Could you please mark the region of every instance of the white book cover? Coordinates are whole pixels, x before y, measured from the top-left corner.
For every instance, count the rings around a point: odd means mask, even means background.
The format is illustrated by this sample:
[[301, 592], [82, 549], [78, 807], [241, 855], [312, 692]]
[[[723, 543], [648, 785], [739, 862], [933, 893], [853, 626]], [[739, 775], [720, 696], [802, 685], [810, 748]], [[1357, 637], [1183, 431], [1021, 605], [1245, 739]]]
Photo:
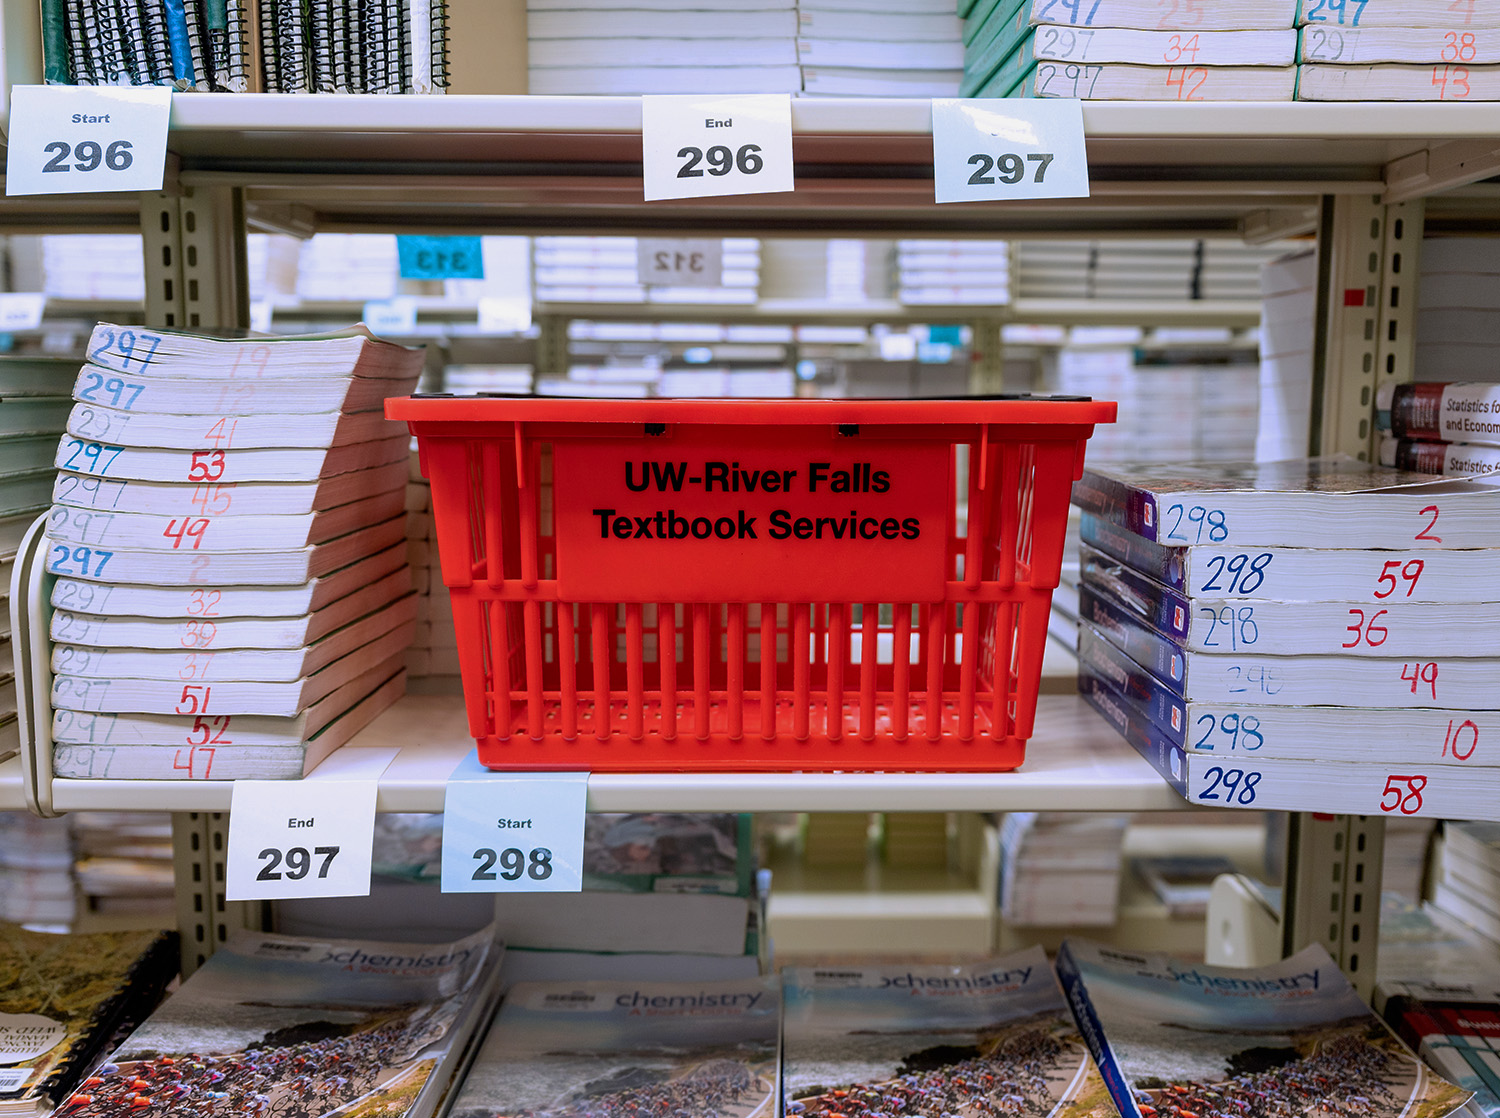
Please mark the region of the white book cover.
[[183, 450], [154, 447], [129, 447], [66, 435], [56, 444], [56, 468], [103, 479], [120, 479], [178, 483], [225, 485], [243, 482], [309, 482], [405, 460], [410, 454], [410, 435], [403, 431], [370, 441], [332, 448], [239, 448], [207, 447]]
[[892, 97], [957, 97], [962, 76], [962, 70], [878, 70], [803, 66], [803, 91], [810, 95]]
[[880, 42], [802, 37], [796, 43], [798, 61], [805, 66], [822, 67], [839, 67], [882, 70], [887, 69], [962, 69], [965, 60], [962, 44], [957, 42]]
[[389, 547], [405, 538], [405, 514], [324, 543], [282, 551], [196, 552], [192, 550], [153, 551], [92, 548], [88, 546], [48, 542], [46, 564], [49, 573], [94, 581], [158, 586], [299, 585]]
[[405, 546], [396, 544], [299, 586], [156, 587], [95, 582], [60, 577], [54, 584], [50, 599], [55, 608], [64, 611], [105, 616], [116, 615], [158, 618], [294, 617], [310, 613], [406, 566]]
[[1280, 29], [1294, 26], [1297, 0], [1257, 0], [1252, 5], [1239, 0], [1026, 0], [1029, 7], [1029, 21], [1034, 24], [1058, 24], [1070, 26], [1202, 31], [1249, 29]]
[[130, 411], [219, 416], [264, 413], [297, 414], [341, 411], [351, 413], [382, 409], [385, 397], [409, 395], [414, 389], [421, 371], [419, 367], [405, 376], [384, 378], [356, 376], [306, 378], [301, 376], [210, 378], [202, 376], [172, 376], [152, 370], [149, 374], [124, 374], [99, 366], [85, 365], [79, 372], [73, 388], [73, 400]]
[[487, 929], [460, 941], [427, 944], [303, 938], [236, 931], [114, 1051], [92, 1080], [61, 1105], [69, 1113], [98, 1118], [141, 1109], [129, 1100], [143, 1097], [160, 1118], [197, 1118], [233, 1097], [236, 1109], [270, 1111], [270, 1099], [297, 1100], [305, 1118], [358, 1113], [393, 1118], [426, 1118], [433, 1114], [492, 995], [502, 951]]
[[1252, 31], [1246, 30], [1186, 32], [1105, 28], [1072, 28], [1041, 26], [1034, 31], [1031, 42], [1032, 56], [1039, 61], [1052, 61], [1194, 67], [1207, 66], [1287, 66], [1296, 62], [1297, 34], [1293, 29]]
[[[536, 68], [528, 71], [528, 91], [536, 95], [744, 94], [797, 92], [802, 77], [797, 65], [769, 66], [725, 66], [674, 66], [670, 67], [602, 66], [578, 70], [567, 68]], [[589, 288], [536, 289], [535, 295], [540, 301], [567, 302], [577, 301], [644, 302], [644, 288], [634, 288], [634, 295], [609, 292], [607, 298], [601, 298], [601, 290]]]
[[[579, 37], [568, 39], [536, 39], [529, 43], [527, 57], [529, 68], [604, 66], [617, 65], [626, 59], [631, 66], [645, 67], [668, 66], [702, 66], [704, 57], [704, 42], [700, 39], [678, 38], [633, 38], [624, 46], [618, 38]], [[784, 36], [777, 38], [739, 38], [734, 42], [733, 59], [735, 66], [794, 64], [797, 60], [796, 46], [790, 38]]]
[[186, 683], [182, 681], [121, 678], [107, 679], [65, 675], [54, 675], [50, 699], [55, 708], [109, 714], [187, 714], [210, 716], [221, 713], [294, 717], [354, 679], [370, 672], [376, 681], [388, 680], [403, 663], [405, 649], [399, 642], [400, 630], [393, 630], [302, 679], [288, 682], [231, 681], [215, 683]]
[[809, 10], [804, 6], [798, 11], [797, 29], [794, 33], [800, 38], [813, 38], [894, 42], [960, 42], [962, 38], [962, 21], [951, 11], [940, 13], [881, 12], [875, 13], [845, 10]]
[[149, 374], [213, 379], [364, 376], [403, 377], [421, 372], [424, 351], [377, 339], [363, 326], [323, 334], [275, 336], [264, 335], [239, 339], [216, 338], [179, 331], [101, 323], [94, 328], [87, 347], [88, 363], [125, 374]]
[[1495, 516], [1497, 489], [1480, 481], [1436, 480], [1428, 475], [1393, 470], [1343, 456], [1261, 463], [1238, 462], [1183, 464], [1122, 463], [1088, 467], [1073, 489], [1072, 502], [1086, 511], [1154, 541], [1170, 545], [1206, 542], [1235, 545], [1381, 548], [1500, 547], [1500, 517]]
[[301, 647], [404, 596], [413, 595], [409, 571], [401, 568], [309, 614], [290, 618], [139, 618], [119, 615], [103, 616], [54, 611], [49, 627], [53, 641], [84, 646], [165, 650], [185, 648], [218, 651], [244, 648], [285, 649]]
[[[608, 9], [565, 11], [532, 10], [527, 21], [527, 36], [532, 41], [547, 39], [569, 39], [582, 35], [617, 38], [688, 38], [729, 44], [741, 38], [792, 38], [796, 33], [796, 15], [789, 10], [748, 10], [738, 7], [733, 10], [708, 11], [629, 9]], [[733, 58], [732, 51], [725, 50], [725, 61]]]
[[1076, 98], [1094, 100], [1248, 101], [1291, 101], [1296, 88], [1298, 68], [1294, 66], [1272, 67], [1197, 66], [1039, 63], [1023, 78], [1013, 96]]
[[395, 657], [380, 669], [396, 664], [398, 671], [382, 679], [377, 672], [366, 672], [293, 717], [225, 714], [190, 716], [77, 712], [62, 708], [53, 711], [53, 772], [58, 777], [97, 779], [299, 779], [401, 697], [405, 688], [405, 672]]
[[783, 1080], [787, 1115], [830, 1118], [849, 1113], [850, 1099], [856, 1099], [860, 1114], [897, 1114], [939, 1118], [952, 1114], [1011, 1114], [1061, 1118], [1108, 1107], [1103, 1084], [1072, 1019], [1043, 950], [1035, 947], [1003, 957], [962, 964], [796, 966], [783, 969], [785, 1011]]
[[451, 1118], [598, 1118], [611, 1115], [658, 1114], [682, 1118], [773, 1118], [777, 1107], [780, 1005], [775, 977], [713, 982], [644, 983], [620, 981], [521, 983], [512, 987], [451, 1106]]
[[289, 682], [304, 677], [371, 642], [389, 638], [398, 647], [410, 643], [415, 631], [416, 597], [402, 598], [301, 648], [277, 650], [147, 650], [54, 644], [51, 661], [53, 672], [104, 680], [137, 678], [186, 682]]
[[1349, 65], [1375, 63], [1450, 64], [1500, 64], [1500, 28], [1454, 29], [1401, 27], [1342, 28], [1313, 24], [1301, 29], [1298, 61]]
[[1430, 65], [1370, 64], [1345, 66], [1310, 63], [1299, 67], [1297, 99], [1310, 101], [1500, 101], [1500, 65], [1488, 66], [1442, 63]]
[[178, 516], [206, 516], [299, 515], [328, 509], [408, 485], [406, 462], [395, 459], [389, 463], [308, 482], [273, 483], [154, 482], [100, 477], [73, 471], [56, 473], [51, 499], [57, 504], [112, 513], [166, 513]]
[[1058, 975], [1120, 1115], [1135, 1118], [1187, 1110], [1193, 1113], [1299, 1114], [1335, 1108], [1376, 1118], [1399, 1118], [1420, 1114], [1440, 1118], [1463, 1105], [1470, 1093], [1430, 1073], [1366, 1005], [1321, 946], [1311, 946], [1280, 962], [1257, 968], [1218, 967], [1181, 961], [1164, 954], [1116, 950], [1072, 937], [1064, 942], [1056, 958]]
[[129, 447], [134, 446], [193, 451], [245, 449], [326, 448], [370, 442], [407, 433], [406, 424], [386, 420], [381, 410], [350, 415], [338, 412], [311, 413], [291, 418], [266, 412], [216, 416], [137, 413], [78, 402], [68, 416], [67, 433], [75, 438]]
[[[796, 6], [796, 0], [650, 0], [650, 7], [656, 11], [702, 11], [737, 12], [751, 9], [762, 10], [793, 10]], [[557, 11], [637, 9], [642, 8], [642, 0], [527, 0], [526, 11], [535, 13]]]
[[1325, 25], [1341, 28], [1385, 27], [1408, 28], [1500, 28], [1500, 0], [1373, 0], [1298, 0], [1297, 25]]
[[1196, 756], [1214, 756], [1253, 760], [1287, 758], [1291, 759], [1382, 762], [1393, 765], [1477, 767], [1485, 755], [1478, 744], [1500, 736], [1500, 711], [1318, 706], [1305, 707], [1259, 706], [1188, 701], [1180, 706], [1185, 747]]

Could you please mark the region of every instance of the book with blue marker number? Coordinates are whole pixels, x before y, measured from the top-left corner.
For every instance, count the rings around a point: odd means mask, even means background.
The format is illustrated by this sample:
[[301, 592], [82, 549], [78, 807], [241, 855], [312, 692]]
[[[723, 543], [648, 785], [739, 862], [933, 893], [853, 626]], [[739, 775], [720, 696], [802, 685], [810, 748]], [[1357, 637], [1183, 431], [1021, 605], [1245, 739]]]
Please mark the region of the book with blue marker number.
[[1089, 465], [1073, 489], [1072, 501], [1086, 512], [1153, 541], [1171, 546], [1202, 544], [1328, 548], [1468, 548], [1500, 546], [1500, 519], [1494, 512], [1500, 488], [1467, 478], [1435, 480], [1433, 476], [1378, 466], [1343, 455], [1265, 462]]
[[1164, 954], [1123, 951], [1071, 938], [1058, 950], [1057, 970], [1071, 1008], [1122, 1118], [1206, 1118], [1210, 1116], [1324, 1115], [1332, 1118], [1443, 1118], [1468, 1102], [1470, 1092], [1440, 1077], [1419, 1061], [1362, 1000], [1324, 949], [1316, 944], [1272, 965], [1253, 968], [1216, 967], [1177, 960]]

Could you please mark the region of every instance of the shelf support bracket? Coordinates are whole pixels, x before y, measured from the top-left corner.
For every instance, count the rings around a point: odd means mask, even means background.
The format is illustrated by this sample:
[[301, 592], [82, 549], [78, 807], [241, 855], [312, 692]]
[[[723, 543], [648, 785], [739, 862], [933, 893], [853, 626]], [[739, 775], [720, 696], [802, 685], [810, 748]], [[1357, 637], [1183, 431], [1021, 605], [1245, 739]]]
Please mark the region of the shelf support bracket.
[[229, 813], [179, 812], [173, 814], [173, 850], [176, 904], [181, 944], [182, 976], [188, 977], [227, 940], [231, 931], [241, 929], [262, 930], [266, 927], [267, 907], [264, 902], [226, 902], [225, 897], [225, 863]]
[[1385, 205], [1375, 195], [1325, 196], [1319, 216], [1319, 252], [1311, 401], [1310, 454], [1345, 453], [1364, 460], [1375, 460], [1377, 447], [1373, 420], [1376, 391], [1382, 383], [1412, 380], [1414, 356], [1415, 285], [1423, 219], [1422, 201]]
[[141, 196], [141, 228], [145, 261], [146, 296], [145, 319], [148, 325], [177, 329], [248, 328], [250, 321], [244, 190], [235, 187], [195, 186], [168, 192], [146, 193]]
[[1383, 855], [1384, 819], [1362, 816], [1335, 816], [1300, 813], [1289, 816], [1286, 871], [1280, 926], [1283, 957], [1316, 942], [1325, 947], [1363, 998], [1369, 1000], [1375, 983]]

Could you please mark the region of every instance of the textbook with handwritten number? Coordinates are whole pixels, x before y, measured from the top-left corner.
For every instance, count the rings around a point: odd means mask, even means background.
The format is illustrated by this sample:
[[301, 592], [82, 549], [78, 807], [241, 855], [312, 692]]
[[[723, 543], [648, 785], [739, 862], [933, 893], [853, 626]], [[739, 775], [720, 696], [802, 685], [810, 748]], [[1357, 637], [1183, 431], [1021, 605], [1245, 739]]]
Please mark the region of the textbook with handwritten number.
[[1072, 501], [1084, 511], [1164, 545], [1221, 544], [1228, 546], [1407, 549], [1500, 547], [1500, 518], [1495, 515], [1496, 488], [1479, 482], [1398, 471], [1340, 456], [1261, 463], [1114, 464], [1088, 467], [1074, 487]]

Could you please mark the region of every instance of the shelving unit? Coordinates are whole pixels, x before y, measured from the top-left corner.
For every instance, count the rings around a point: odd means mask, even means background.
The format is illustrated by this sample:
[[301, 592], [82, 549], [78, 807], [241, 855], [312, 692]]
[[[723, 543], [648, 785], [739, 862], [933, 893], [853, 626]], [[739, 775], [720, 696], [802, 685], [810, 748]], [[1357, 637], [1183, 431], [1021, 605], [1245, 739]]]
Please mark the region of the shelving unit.
[[[1313, 449], [1368, 454], [1370, 401], [1379, 381], [1411, 378], [1411, 299], [1398, 297], [1414, 276], [1423, 218], [1442, 231], [1500, 228], [1500, 193], [1479, 181], [1500, 172], [1500, 135], [1493, 104], [1084, 103], [1092, 192], [1088, 199], [937, 206], [932, 201], [931, 106], [926, 100], [804, 100], [791, 106], [798, 189], [793, 193], [647, 204], [641, 198], [641, 102], [627, 97], [407, 97], [189, 94], [174, 98], [167, 187], [156, 194], [3, 199], [0, 232], [141, 230], [148, 246], [146, 322], [208, 327], [248, 325], [243, 238], [247, 229], [305, 236], [314, 231], [361, 232], [981, 236], [1175, 236], [1263, 241], [1316, 232], [1322, 246]], [[1170, 810], [1185, 806], [1146, 765], [1073, 697], [1044, 696], [1027, 764], [1017, 773], [980, 776], [875, 774], [599, 775], [590, 780], [593, 810]], [[1380, 821], [1296, 819], [1284, 937], [1287, 944], [1317, 940], [1345, 960], [1379, 883]], [[380, 811], [439, 811], [445, 777], [470, 746], [457, 702], [413, 695], [378, 720], [354, 745], [397, 745], [402, 752], [380, 782]], [[1098, 323], [1252, 325], [1258, 307], [1216, 303], [1097, 307], [1039, 299], [987, 315], [972, 308], [904, 308], [905, 320], [1067, 322], [1085, 308]], [[228, 783], [53, 780], [41, 773], [33, 791], [41, 811], [111, 808], [210, 813], [228, 809]], [[36, 82], [39, 52], [34, 1], [3, 0], [4, 83]], [[737, 308], [579, 306], [537, 307], [551, 318], [740, 318]], [[0, 765], [0, 810], [22, 806], [23, 779], [15, 761]], [[757, 320], [842, 321], [841, 311], [757, 308]], [[1361, 873], [1351, 872], [1357, 830]]]

